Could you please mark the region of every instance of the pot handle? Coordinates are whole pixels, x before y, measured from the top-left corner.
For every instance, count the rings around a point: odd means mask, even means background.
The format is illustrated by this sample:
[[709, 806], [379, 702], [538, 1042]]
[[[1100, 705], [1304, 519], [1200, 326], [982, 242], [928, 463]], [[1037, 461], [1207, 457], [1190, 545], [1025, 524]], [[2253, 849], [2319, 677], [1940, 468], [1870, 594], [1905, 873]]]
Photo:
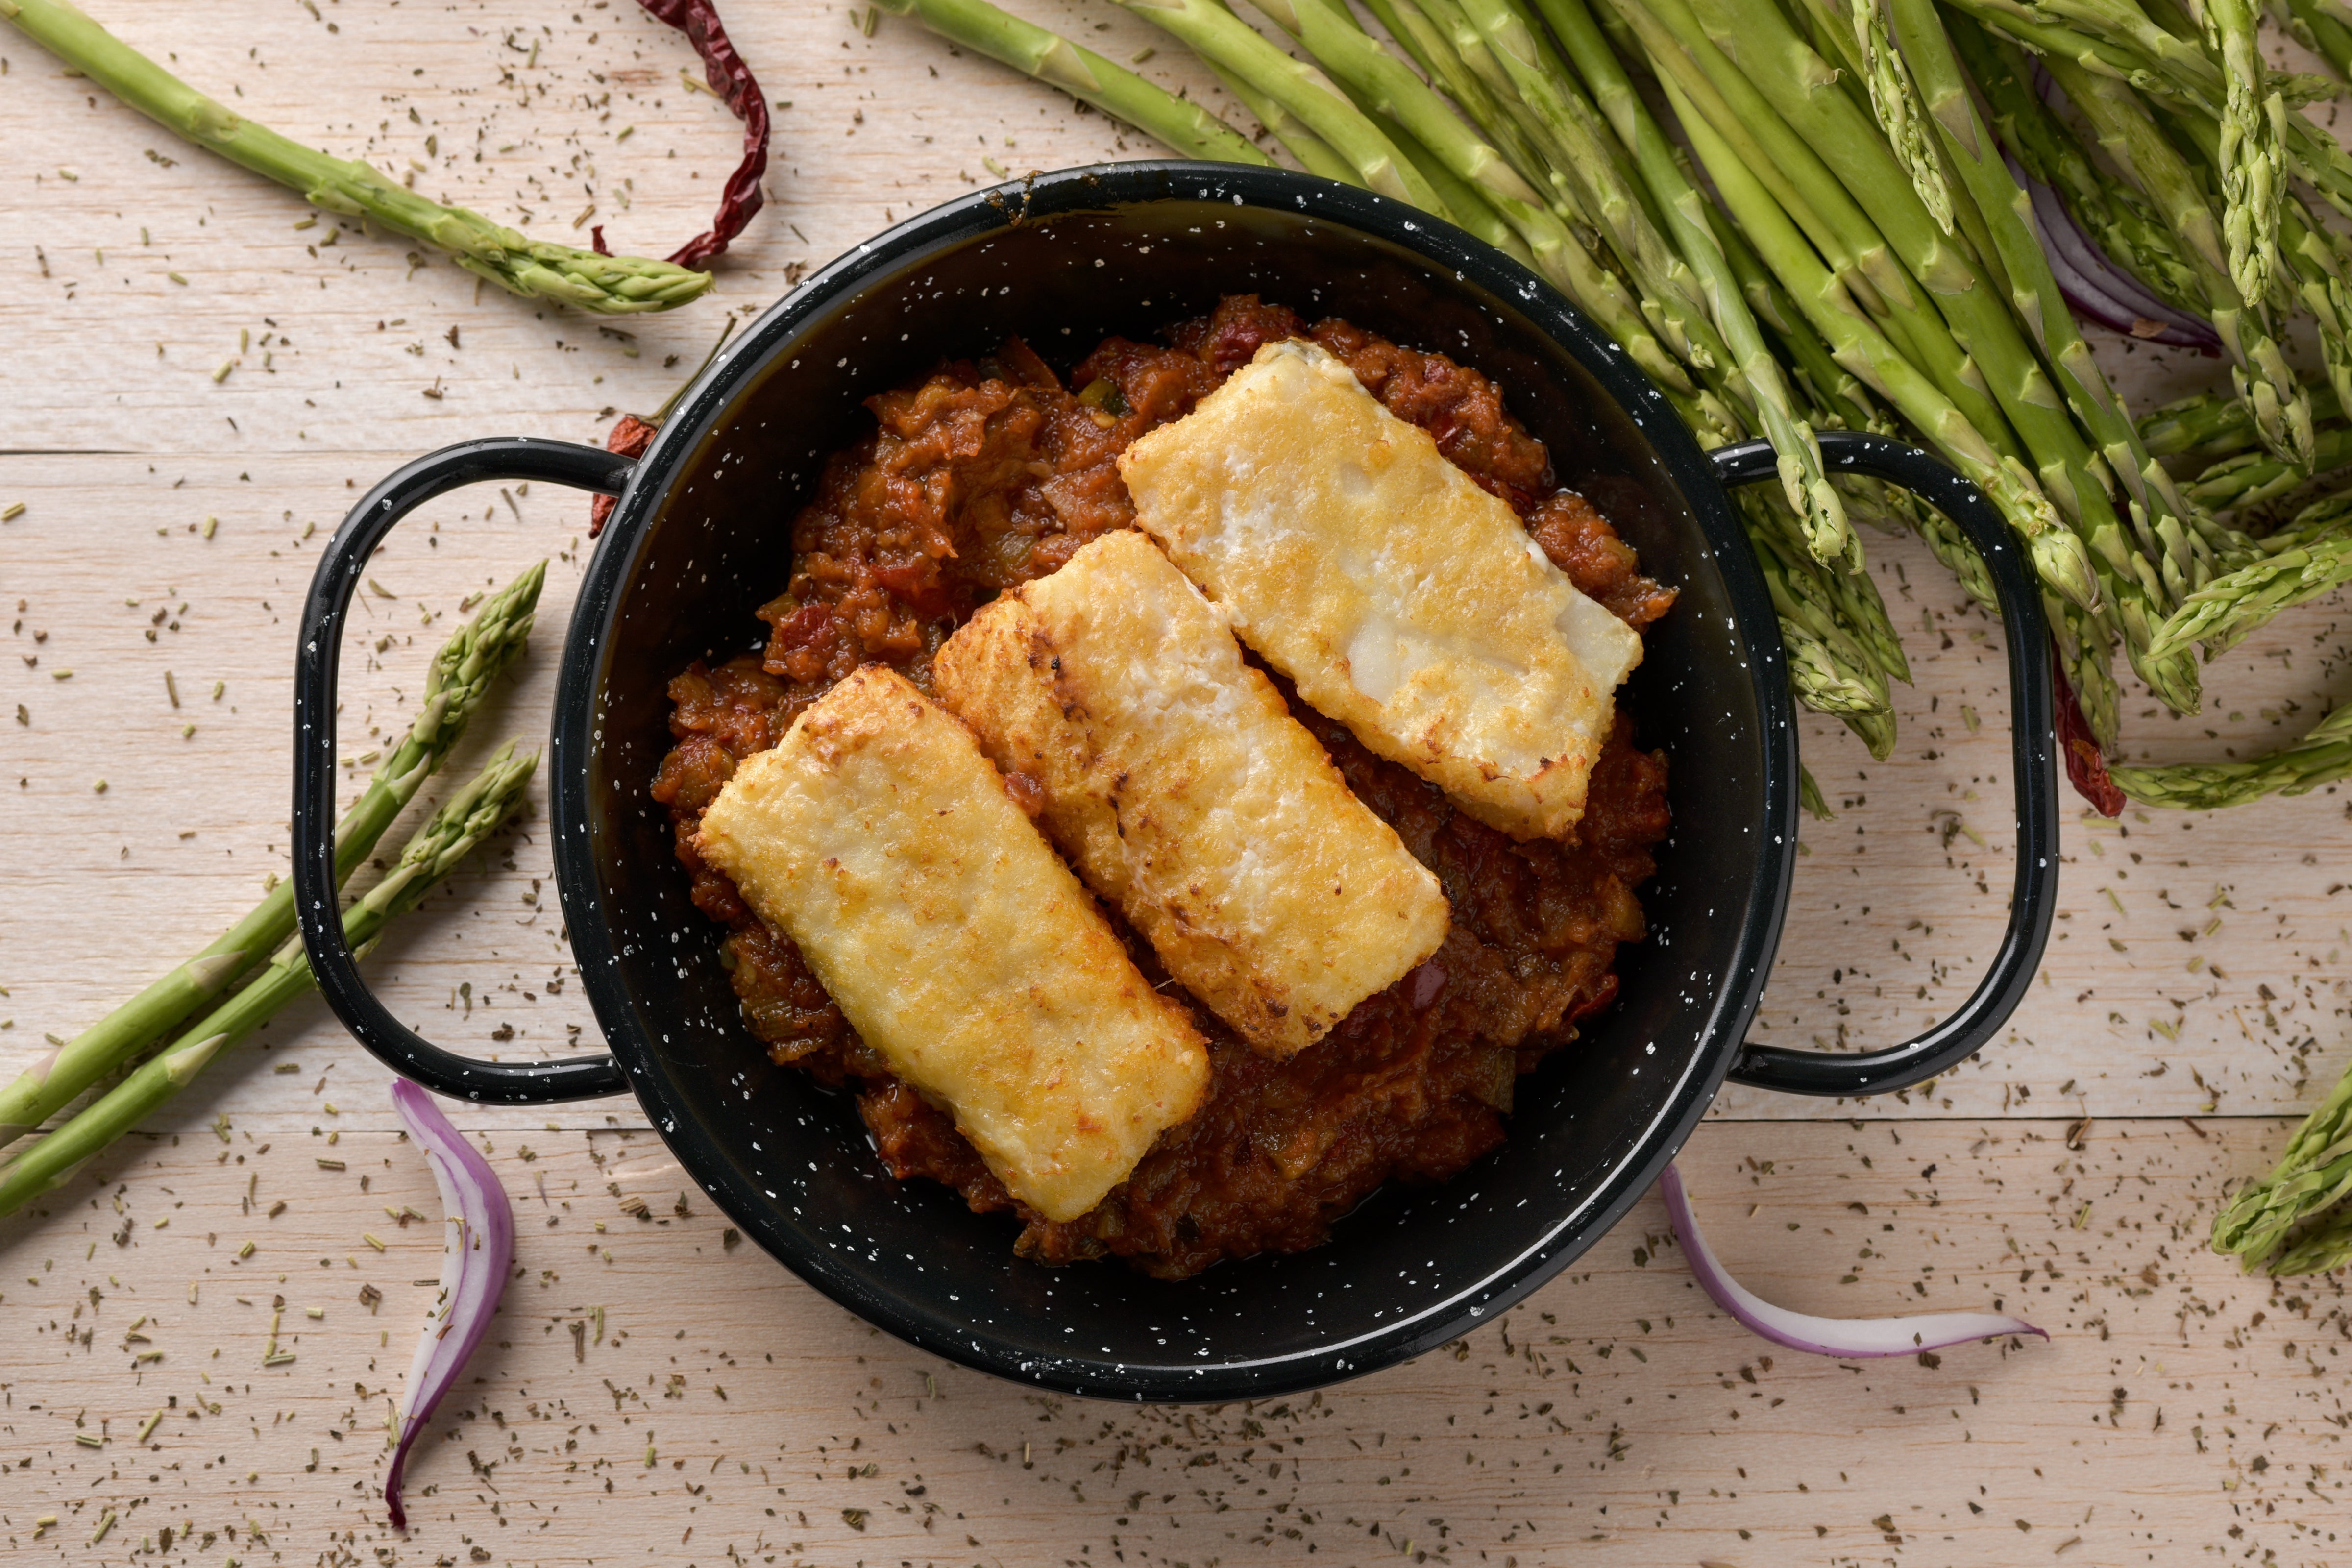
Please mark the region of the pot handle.
[[[2007, 931], [1983, 978], [1958, 1011], [1919, 1037], [1899, 1046], [1857, 1054], [1833, 1054], [1747, 1044], [1727, 1076], [1748, 1086], [1815, 1096], [1861, 1096], [1910, 1087], [1958, 1066], [1995, 1035], [2023, 999], [2042, 955], [2053, 920], [2057, 885], [2058, 792], [2049, 632], [2037, 579], [2006, 522], [1976, 485], [1923, 449], [1876, 435], [1824, 430], [1818, 437], [1826, 468], [1891, 481], [1935, 507], [1958, 526], [1984, 560], [2000, 602], [2011, 678], [2017, 861]], [[1751, 441], [1710, 452], [1717, 476], [1727, 487], [1777, 479], [1777, 458], [1769, 442]]]
[[385, 1066], [446, 1097], [508, 1104], [546, 1104], [623, 1092], [628, 1088], [625, 1072], [610, 1054], [538, 1062], [490, 1062], [470, 1059], [436, 1047], [400, 1024], [366, 986], [342, 931], [334, 862], [337, 677], [341, 639], [350, 603], [367, 563], [390, 531], [410, 511], [448, 490], [484, 481], [541, 480], [609, 495], [619, 495], [634, 472], [634, 461], [601, 448], [521, 437], [471, 440], [442, 448], [399, 468], [368, 493], [330, 539], [314, 574], [302, 613], [296, 681], [293, 874], [299, 925], [309, 962], [326, 1002], [359, 1042]]

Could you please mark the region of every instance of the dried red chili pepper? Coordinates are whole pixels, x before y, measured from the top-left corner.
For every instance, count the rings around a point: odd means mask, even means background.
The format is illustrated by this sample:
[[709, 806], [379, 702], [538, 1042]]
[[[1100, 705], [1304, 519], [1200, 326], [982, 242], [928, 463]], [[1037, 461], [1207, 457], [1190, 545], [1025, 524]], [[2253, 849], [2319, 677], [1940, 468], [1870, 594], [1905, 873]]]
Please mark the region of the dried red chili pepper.
[[[700, 269], [720, 254], [764, 205], [761, 183], [767, 166], [770, 123], [768, 106], [749, 67], [733, 47], [711, 0], [639, 0], [640, 6], [652, 16], [687, 34], [706, 67], [706, 82], [744, 124], [744, 155], [726, 183], [710, 228], [668, 257], [670, 263]], [[592, 244], [597, 254], [609, 255], [599, 226], [591, 229]]]
[[[734, 331], [735, 317], [730, 313], [722, 326], [719, 336], [695, 372], [670, 395], [650, 417], [623, 413], [608, 432], [604, 446], [608, 451], [634, 459], [644, 457], [659, 429], [688, 389], [715, 361]], [[591, 538], [598, 537], [615, 506], [615, 498], [600, 495], [592, 498], [592, 519], [589, 532]]]
[[2127, 799], [2110, 776], [2103, 749], [2092, 732], [2053, 645], [2051, 655], [2057, 734], [2070, 782], [2077, 793], [2105, 817], [2119, 817]]
[[[642, 457], [648, 448], [658, 427], [633, 414], [623, 414], [608, 433], [605, 444], [606, 450], [635, 459]], [[592, 499], [592, 519], [589, 530], [589, 538], [597, 538], [616, 505], [616, 498], [598, 494]]]

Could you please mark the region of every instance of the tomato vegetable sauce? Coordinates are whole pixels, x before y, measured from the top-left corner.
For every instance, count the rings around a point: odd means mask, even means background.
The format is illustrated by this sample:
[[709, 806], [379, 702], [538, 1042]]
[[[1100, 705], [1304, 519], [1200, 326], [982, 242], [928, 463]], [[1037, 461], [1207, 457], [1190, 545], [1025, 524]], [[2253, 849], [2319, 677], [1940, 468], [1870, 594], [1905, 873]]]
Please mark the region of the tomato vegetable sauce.
[[[1393, 988], [1365, 1000], [1324, 1039], [1285, 1062], [1259, 1057], [1199, 1006], [1194, 1020], [1211, 1044], [1213, 1082], [1201, 1110], [1160, 1137], [1127, 1182], [1080, 1219], [1053, 1224], [1015, 1204], [943, 1112], [898, 1079], [852, 1030], [789, 939], [754, 918], [727, 878], [695, 857], [691, 836], [740, 760], [779, 742], [798, 712], [861, 664], [884, 660], [928, 690], [931, 655], [967, 616], [1003, 588], [1051, 573], [1096, 535], [1134, 523], [1116, 458], [1140, 434], [1182, 416], [1267, 342], [1306, 336], [1342, 360], [1391, 411], [1427, 430], [1447, 458], [1521, 514], [1538, 546], [1587, 593], [1639, 630], [1668, 609], [1675, 594], [1641, 574], [1635, 553], [1592, 506], [1553, 482], [1548, 452], [1505, 412], [1497, 387], [1477, 372], [1334, 320], [1310, 324], [1288, 310], [1242, 295], [1170, 330], [1161, 344], [1108, 339], [1062, 378], [1019, 341], [870, 400], [877, 433], [833, 458], [793, 528], [794, 572], [783, 594], [758, 612], [770, 629], [762, 651], [686, 670], [671, 683], [673, 746], [652, 788], [670, 814], [698, 909], [729, 928], [722, 951], [749, 1026], [774, 1058], [853, 1090], [881, 1157], [896, 1176], [927, 1176], [954, 1188], [975, 1211], [1016, 1210], [1019, 1253], [1051, 1263], [1116, 1255], [1155, 1275], [1181, 1279], [1223, 1259], [1306, 1248], [1384, 1181], [1442, 1181], [1502, 1142], [1516, 1080], [1615, 997], [1614, 949], [1644, 934], [1638, 888], [1668, 826], [1664, 756], [1636, 749], [1623, 712], [1591, 775], [1585, 817], [1570, 841], [1520, 843], [1455, 811], [1438, 789], [1361, 746], [1345, 728], [1290, 700], [1360, 797], [1439, 879], [1454, 911], [1440, 952]], [[1166, 980], [1150, 949], [1107, 910], [1147, 977]]]

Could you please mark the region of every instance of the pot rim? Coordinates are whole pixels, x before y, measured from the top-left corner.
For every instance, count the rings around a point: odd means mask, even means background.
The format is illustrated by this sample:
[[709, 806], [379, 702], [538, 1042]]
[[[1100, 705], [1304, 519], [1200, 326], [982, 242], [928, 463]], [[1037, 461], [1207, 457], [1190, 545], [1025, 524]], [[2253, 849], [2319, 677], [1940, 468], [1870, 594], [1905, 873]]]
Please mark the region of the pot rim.
[[[1772, 605], [1711, 462], [1671, 405], [1620, 348], [1549, 285], [1513, 259], [1448, 223], [1374, 193], [1279, 168], [1175, 161], [1084, 166], [1031, 176], [970, 194], [908, 219], [828, 263], [739, 332], [688, 388], [633, 473], [586, 567], [562, 651], [553, 725], [551, 788], [556, 879], [576, 963], [610, 1048], [665, 1143], [714, 1203], [792, 1272], [861, 1318], [944, 1358], [1014, 1381], [1088, 1397], [1202, 1403], [1294, 1393], [1368, 1373], [1437, 1348], [1548, 1283], [1617, 1223], [1680, 1150], [1716, 1094], [1745, 1040], [1777, 947], [1793, 872], [1797, 803], [1794, 713]], [[1534, 327], [1580, 363], [1637, 427], [1712, 547], [1747, 658], [1763, 751], [1763, 816], [1733, 972], [1719, 980], [1691, 1063], [1629, 1159], [1507, 1261], [1455, 1294], [1351, 1339], [1276, 1356], [1147, 1366], [1074, 1355], [1046, 1360], [873, 1289], [823, 1250], [801, 1247], [772, 1219], [774, 1196], [742, 1176], [686, 1107], [637, 1023], [595, 870], [587, 758], [599, 742], [599, 663], [651, 526], [688, 459], [725, 418], [753, 376], [842, 299], [919, 258], [1055, 216], [1166, 201], [1211, 201], [1307, 216], [1405, 247], [1464, 281], [1512, 302]]]

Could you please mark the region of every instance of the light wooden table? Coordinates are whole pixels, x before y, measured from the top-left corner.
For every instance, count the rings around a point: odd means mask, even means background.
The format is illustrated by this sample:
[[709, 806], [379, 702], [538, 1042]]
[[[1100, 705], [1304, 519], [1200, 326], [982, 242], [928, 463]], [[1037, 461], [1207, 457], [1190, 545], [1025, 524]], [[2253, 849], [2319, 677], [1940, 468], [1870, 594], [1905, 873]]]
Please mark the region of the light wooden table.
[[[0, 1541], [26, 1562], [1209, 1564], [1333, 1562], [1702, 1563], [2343, 1562], [2351, 1325], [2337, 1280], [2246, 1281], [2202, 1246], [2216, 1197], [2266, 1162], [2347, 1059], [2352, 812], [2333, 790], [2230, 816], [2067, 816], [2063, 914], [2042, 975], [2002, 1040], [1928, 1090], [1839, 1107], [1728, 1092], [1683, 1162], [1722, 1251], [1772, 1300], [1845, 1314], [2003, 1302], [2050, 1329], [2051, 1342], [1857, 1366], [1772, 1350], [1729, 1323], [1690, 1284], [1654, 1201], [1507, 1319], [1412, 1365], [1273, 1405], [1137, 1410], [1045, 1396], [950, 1366], [877, 1334], [723, 1231], [626, 1100], [530, 1114], [465, 1110], [520, 1204], [522, 1266], [500, 1324], [414, 1465], [415, 1533], [392, 1535], [376, 1496], [383, 1436], [439, 1249], [426, 1174], [394, 1134], [383, 1075], [314, 1004], [298, 1008], [33, 1215], [0, 1226]], [[738, 1], [727, 18], [779, 109], [770, 202], [707, 300], [674, 316], [607, 323], [486, 293], [445, 262], [320, 221], [285, 193], [185, 148], [0, 30], [0, 610], [11, 622], [0, 707], [0, 1068], [79, 1027], [285, 875], [290, 612], [353, 489], [444, 441], [499, 432], [595, 440], [614, 409], [656, 405], [719, 331], [852, 241], [1010, 169], [1143, 153], [1106, 121], [891, 19], [867, 37], [851, 9]], [[661, 252], [700, 227], [738, 141], [723, 110], [678, 79], [689, 51], [627, 5], [150, 4], [99, 7], [126, 37], [263, 121], [559, 237], [592, 204], [616, 246]], [[1808, 721], [1805, 753], [1841, 814], [1812, 825], [1761, 1037], [1885, 1043], [1964, 996], [1999, 931], [2009, 855], [1999, 636], [1917, 548], [1874, 538], [1871, 554], [1917, 669], [1895, 758], [1874, 764], [1833, 724]], [[396, 1008], [459, 1045], [554, 1048], [585, 1029], [535, 821], [373, 962]], [[585, 503], [573, 494], [456, 495], [392, 541], [353, 637], [343, 728], [350, 750], [402, 724], [421, 662], [469, 591], [551, 554], [543, 626], [560, 627], [581, 568]], [[2129, 704], [2133, 752], [2208, 758], [2265, 747], [2352, 695], [2342, 597], [2284, 617], [2210, 669], [2210, 710], [2186, 721]], [[468, 742], [543, 732], [552, 634]], [[1152, 40], [1109, 5], [1024, 6], [1124, 59]], [[2200, 384], [2213, 368], [2100, 345], [2136, 395]], [[1146, 68], [1222, 102], [1170, 49]], [[292, 1363], [260, 1364], [278, 1312]]]

